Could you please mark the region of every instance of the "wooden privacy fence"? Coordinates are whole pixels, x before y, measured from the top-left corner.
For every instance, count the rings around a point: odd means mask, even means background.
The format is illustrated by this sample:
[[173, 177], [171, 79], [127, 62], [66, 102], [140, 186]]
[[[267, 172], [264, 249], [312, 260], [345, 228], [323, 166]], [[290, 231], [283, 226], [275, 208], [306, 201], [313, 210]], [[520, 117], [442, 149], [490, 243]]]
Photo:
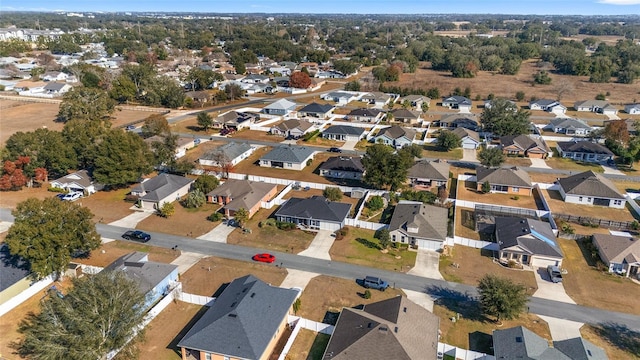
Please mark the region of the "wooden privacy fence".
[[560, 214], [554, 213], [553, 216], [558, 220], [579, 224], [585, 226], [590, 226], [601, 227], [610, 229], [631, 230], [637, 225], [637, 223], [626, 221], [617, 221], [595, 218], [591, 217], [571, 215], [565, 214]]

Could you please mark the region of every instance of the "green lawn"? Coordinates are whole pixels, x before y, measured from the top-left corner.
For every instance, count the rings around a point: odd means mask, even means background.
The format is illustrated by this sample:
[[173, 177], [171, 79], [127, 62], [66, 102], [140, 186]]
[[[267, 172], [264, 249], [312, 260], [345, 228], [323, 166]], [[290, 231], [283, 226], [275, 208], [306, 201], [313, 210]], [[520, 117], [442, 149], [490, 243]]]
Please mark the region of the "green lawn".
[[547, 165], [554, 169], [568, 170], [581, 172], [591, 170], [598, 173], [603, 173], [604, 171], [600, 165], [592, 163], [582, 162], [578, 162], [567, 158], [563, 158], [556, 156], [554, 150], [554, 157], [548, 158], [546, 160]]
[[427, 158], [448, 159], [453, 159], [457, 160], [462, 159], [463, 155], [463, 151], [460, 147], [449, 151], [447, 151], [437, 146], [428, 144], [423, 146], [423, 151], [422, 156]]

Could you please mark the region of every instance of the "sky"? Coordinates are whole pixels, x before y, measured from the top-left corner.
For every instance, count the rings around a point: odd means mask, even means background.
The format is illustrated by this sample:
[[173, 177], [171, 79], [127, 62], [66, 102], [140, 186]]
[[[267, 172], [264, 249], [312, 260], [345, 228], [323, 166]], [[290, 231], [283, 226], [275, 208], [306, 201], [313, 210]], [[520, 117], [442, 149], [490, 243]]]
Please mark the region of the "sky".
[[309, 1], [299, 0], [193, 0], [189, 1], [161, 0], [12, 0], [0, 0], [0, 11], [91, 11], [120, 12], [126, 11], [185, 12], [236, 13], [335, 13], [346, 14], [350, 13], [371, 14], [448, 14], [452, 13], [471, 14], [527, 14], [550, 15], [640, 15], [640, 0], [456, 0], [336, 0]]

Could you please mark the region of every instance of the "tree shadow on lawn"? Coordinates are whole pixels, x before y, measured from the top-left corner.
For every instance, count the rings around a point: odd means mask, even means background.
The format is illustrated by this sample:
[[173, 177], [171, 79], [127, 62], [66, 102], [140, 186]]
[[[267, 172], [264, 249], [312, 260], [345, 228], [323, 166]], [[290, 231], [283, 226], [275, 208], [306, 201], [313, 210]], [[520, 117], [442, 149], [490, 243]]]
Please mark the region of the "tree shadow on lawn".
[[592, 326], [596, 334], [609, 342], [621, 350], [632, 354], [636, 356], [640, 357], [640, 332], [634, 331], [624, 325], [608, 322]]
[[447, 288], [435, 285], [425, 288], [425, 293], [437, 299], [435, 303], [446, 308], [447, 309], [458, 314], [462, 317], [471, 321], [486, 322], [493, 322], [482, 314], [479, 302], [476, 297], [470, 294]]
[[[591, 238], [589, 237], [580, 240], [576, 240], [576, 243], [581, 252], [584, 259], [589, 266], [595, 268], [600, 260], [597, 250], [593, 244]], [[566, 241], [571, 241], [570, 239]]]
[[356, 241], [357, 242], [364, 246], [368, 248], [375, 249], [380, 249], [380, 247], [378, 244], [378, 243], [372, 241], [364, 238], [357, 238]]
[[203, 306], [190, 320], [171, 341], [167, 346], [167, 349], [173, 350], [177, 355], [182, 356], [181, 350], [178, 346], [178, 344], [187, 333], [195, 324], [206, 312], [210, 308], [207, 306]]
[[321, 360], [324, 353], [327, 347], [330, 337], [330, 336], [326, 334], [318, 333], [315, 338], [313, 343], [309, 351], [309, 354], [306, 359], [309, 360]]
[[488, 354], [493, 354], [493, 343], [492, 336], [493, 335], [478, 331], [473, 331], [475, 332], [469, 333], [469, 350], [483, 353]]

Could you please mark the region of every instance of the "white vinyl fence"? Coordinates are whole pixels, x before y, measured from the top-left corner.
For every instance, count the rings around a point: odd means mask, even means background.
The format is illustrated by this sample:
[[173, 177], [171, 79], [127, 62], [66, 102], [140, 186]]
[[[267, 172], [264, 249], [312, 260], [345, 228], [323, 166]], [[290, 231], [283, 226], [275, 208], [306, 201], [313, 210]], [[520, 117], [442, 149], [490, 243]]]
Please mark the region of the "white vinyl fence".
[[495, 356], [482, 353], [464, 349], [458, 348], [454, 346], [438, 342], [438, 353], [449, 356], [457, 360], [495, 360]]
[[0, 317], [13, 309], [28, 299], [41, 291], [53, 283], [53, 275], [50, 275], [45, 278], [39, 281], [32, 284], [31, 286], [9, 300], [0, 305]]
[[207, 306], [212, 306], [215, 301], [214, 297], [203, 296], [194, 294], [179, 292], [176, 298], [181, 301], [193, 304]]

